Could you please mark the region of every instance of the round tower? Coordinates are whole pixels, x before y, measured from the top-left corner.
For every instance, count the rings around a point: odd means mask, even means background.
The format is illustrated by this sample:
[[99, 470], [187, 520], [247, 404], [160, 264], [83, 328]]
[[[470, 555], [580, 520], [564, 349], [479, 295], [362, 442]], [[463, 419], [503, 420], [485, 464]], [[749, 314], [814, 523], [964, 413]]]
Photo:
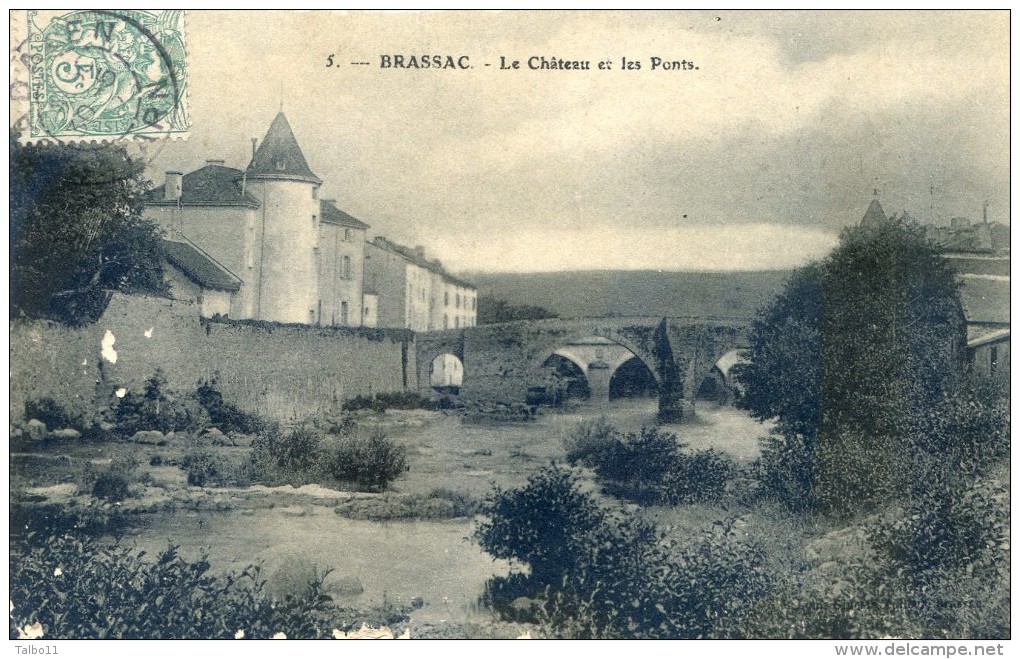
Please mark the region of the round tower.
[[309, 168], [284, 114], [280, 112], [273, 121], [264, 139], [257, 149], [245, 174], [247, 190], [261, 202], [254, 228], [253, 278], [256, 286], [254, 314], [256, 319], [298, 323], [320, 323], [318, 284], [318, 244], [320, 203], [318, 199], [318, 190], [322, 182]]

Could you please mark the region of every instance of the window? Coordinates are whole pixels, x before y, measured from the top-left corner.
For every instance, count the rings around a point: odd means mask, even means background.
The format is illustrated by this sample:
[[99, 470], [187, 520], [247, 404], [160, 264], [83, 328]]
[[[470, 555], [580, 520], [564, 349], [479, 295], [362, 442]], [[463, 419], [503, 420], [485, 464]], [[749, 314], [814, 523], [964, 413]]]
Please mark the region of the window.
[[342, 325], [348, 325], [348, 301], [342, 301], [340, 310], [341, 322]]
[[318, 197], [318, 188], [317, 186], [313, 186], [312, 191], [312, 199], [317, 201]]
[[447, 306], [449, 305], [449, 295], [448, 291], [444, 291], [444, 305]]
[[347, 228], [344, 231], [344, 241], [347, 242], [351, 242], [353, 239], [353, 234], [351, 229]]
[[461, 297], [459, 293], [457, 293], [456, 296], [456, 307], [459, 309], [461, 305]]
[[342, 277], [345, 279], [351, 279], [351, 262], [350, 257], [345, 255], [342, 259]]
[[443, 326], [444, 330], [449, 328], [448, 315], [444, 313], [444, 321]]

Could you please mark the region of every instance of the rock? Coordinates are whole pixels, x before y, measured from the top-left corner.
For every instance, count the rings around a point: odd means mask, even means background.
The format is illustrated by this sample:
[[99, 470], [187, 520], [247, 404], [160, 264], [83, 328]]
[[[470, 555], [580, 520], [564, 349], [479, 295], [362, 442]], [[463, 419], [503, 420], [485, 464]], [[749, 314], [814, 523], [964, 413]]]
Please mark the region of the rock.
[[112, 432], [116, 430], [116, 424], [106, 421], [100, 421], [99, 426], [100, 430], [107, 433]]
[[72, 428], [66, 428], [62, 429], [56, 430], [49, 434], [49, 438], [61, 441], [75, 441], [81, 438], [81, 434], [79, 431]]
[[162, 432], [154, 430], [143, 430], [135, 433], [130, 439], [130, 441], [141, 444], [152, 445], [156, 445], [166, 441], [166, 437]]
[[357, 577], [348, 575], [330, 581], [326, 584], [325, 588], [328, 593], [336, 595], [340, 597], [353, 597], [361, 594], [365, 591], [363, 585]]
[[255, 437], [254, 435], [248, 435], [234, 431], [226, 435], [233, 441], [232, 445], [238, 447], [250, 447]]
[[26, 431], [30, 439], [36, 441], [42, 440], [47, 435], [47, 428], [45, 424], [37, 419], [30, 419], [26, 425]]
[[419, 609], [423, 607], [425, 603], [424, 599], [421, 597], [416, 597], [411, 599], [410, 606], [415, 609]]
[[525, 597], [518, 597], [511, 602], [511, 609], [520, 613], [530, 613], [535, 608], [537, 604], [536, 600]]

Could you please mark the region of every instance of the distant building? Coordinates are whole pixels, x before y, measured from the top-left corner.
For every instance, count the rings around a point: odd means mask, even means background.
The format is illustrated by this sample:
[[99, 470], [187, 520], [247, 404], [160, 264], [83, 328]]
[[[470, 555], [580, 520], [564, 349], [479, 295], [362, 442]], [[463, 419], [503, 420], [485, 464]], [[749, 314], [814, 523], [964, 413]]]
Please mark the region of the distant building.
[[365, 263], [365, 290], [378, 298], [378, 327], [404, 327], [417, 331], [450, 329], [475, 326], [477, 319], [477, 291], [473, 285], [448, 273], [438, 261], [426, 259], [422, 248], [410, 249], [378, 236], [374, 241], [366, 244]]

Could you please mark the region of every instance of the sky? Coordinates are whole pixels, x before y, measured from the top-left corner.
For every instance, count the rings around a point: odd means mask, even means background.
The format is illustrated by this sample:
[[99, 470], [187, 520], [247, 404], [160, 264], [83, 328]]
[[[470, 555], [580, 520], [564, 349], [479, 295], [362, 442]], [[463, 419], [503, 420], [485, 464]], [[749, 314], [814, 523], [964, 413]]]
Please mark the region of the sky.
[[[837, 243], [840, 229], [860, 221], [877, 188], [886, 213], [907, 211], [919, 221], [946, 224], [956, 215], [979, 219], [987, 200], [990, 220], [1009, 223], [1009, 12], [218, 12], [190, 11], [187, 16], [190, 139], [144, 146], [149, 175], [158, 186], [167, 170], [193, 171], [212, 158], [243, 169], [251, 157], [251, 137], [262, 138], [276, 113], [283, 109], [313, 171], [324, 181], [322, 196], [372, 226], [369, 233], [420, 246], [455, 272], [606, 269], [717, 270], [786, 269], [822, 257]], [[380, 68], [382, 55], [468, 55], [468, 70]], [[532, 56], [591, 62], [591, 70], [530, 70]], [[692, 63], [684, 70], [650, 70], [651, 57]], [[520, 69], [500, 70], [501, 59], [520, 61]], [[622, 70], [622, 58], [641, 64], [641, 70]]]

